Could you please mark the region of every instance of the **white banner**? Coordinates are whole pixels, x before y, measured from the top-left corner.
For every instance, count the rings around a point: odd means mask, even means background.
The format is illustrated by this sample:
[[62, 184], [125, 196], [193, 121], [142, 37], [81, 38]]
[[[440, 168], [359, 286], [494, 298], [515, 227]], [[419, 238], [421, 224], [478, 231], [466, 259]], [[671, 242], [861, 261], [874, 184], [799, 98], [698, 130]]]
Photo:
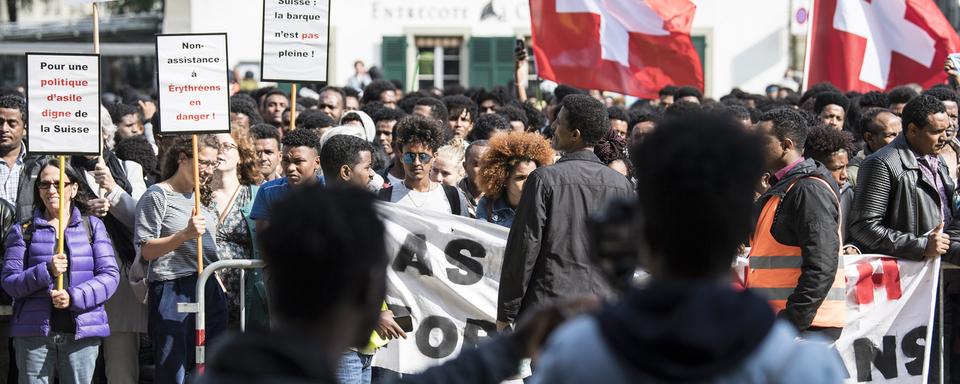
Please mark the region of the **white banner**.
[[190, 34], [156, 35], [159, 111], [161, 120], [160, 129], [162, 133], [226, 133], [230, 130], [227, 43], [227, 34]]
[[330, 0], [264, 0], [263, 16], [262, 57], [261, 80], [280, 82], [326, 82], [328, 73]]
[[398, 317], [410, 314], [413, 320], [413, 332], [406, 333], [409, 338], [392, 341], [375, 355], [374, 365], [403, 373], [416, 373], [456, 356], [464, 345], [475, 345], [494, 333], [500, 272], [508, 229], [479, 220], [439, 213], [431, 213], [382, 202], [380, 209], [386, 227], [387, 251], [391, 258], [387, 276], [387, 303]]
[[98, 155], [101, 147], [100, 118], [100, 102], [99, 55], [91, 54], [69, 54], [27, 53], [27, 73], [28, 117], [27, 147], [30, 154]]
[[940, 265], [940, 258], [922, 262], [908, 261], [880, 255], [846, 256], [845, 271], [847, 286], [847, 323], [836, 345], [849, 374], [848, 382], [926, 383], [928, 372], [928, 360], [936, 354], [931, 354], [934, 311]]

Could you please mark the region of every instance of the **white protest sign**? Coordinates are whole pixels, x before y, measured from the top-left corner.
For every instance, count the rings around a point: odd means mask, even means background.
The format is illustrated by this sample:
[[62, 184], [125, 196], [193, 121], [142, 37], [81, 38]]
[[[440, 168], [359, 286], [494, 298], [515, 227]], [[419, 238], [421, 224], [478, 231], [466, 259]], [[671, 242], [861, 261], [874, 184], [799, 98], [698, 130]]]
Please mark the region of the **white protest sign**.
[[156, 36], [159, 111], [161, 120], [160, 131], [164, 133], [227, 133], [230, 127], [227, 46], [227, 34], [177, 34]]
[[100, 130], [100, 102], [99, 55], [91, 54], [71, 54], [27, 53], [27, 103], [28, 111], [27, 128], [27, 149], [32, 154], [81, 155], [99, 155], [102, 140]]
[[413, 332], [407, 332], [407, 338], [392, 341], [375, 355], [374, 365], [403, 373], [416, 373], [456, 356], [463, 347], [475, 345], [494, 334], [500, 272], [506, 240], [509, 229], [470, 218], [423, 211], [383, 202], [379, 206], [386, 228], [387, 253], [392, 256], [387, 275], [387, 303], [397, 317], [411, 315], [414, 324]]
[[926, 383], [928, 374], [928, 362], [931, 357], [932, 328], [940, 264], [940, 258], [922, 261], [909, 261], [881, 255], [845, 256], [845, 272], [847, 284], [847, 324], [844, 328], [836, 346], [847, 369], [850, 383], [875, 382], [902, 383]]
[[328, 67], [330, 0], [264, 0], [263, 11], [263, 27], [261, 80], [280, 82], [327, 82]]

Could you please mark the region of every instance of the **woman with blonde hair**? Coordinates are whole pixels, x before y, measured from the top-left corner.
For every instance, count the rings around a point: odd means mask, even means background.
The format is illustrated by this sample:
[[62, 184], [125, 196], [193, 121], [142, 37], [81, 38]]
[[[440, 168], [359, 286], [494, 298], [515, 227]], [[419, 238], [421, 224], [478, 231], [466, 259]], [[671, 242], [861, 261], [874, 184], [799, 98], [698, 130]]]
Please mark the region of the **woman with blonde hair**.
[[[254, 243], [255, 227], [252, 221], [247, 218], [259, 188], [262, 176], [259, 170], [259, 161], [253, 141], [248, 130], [234, 123], [230, 134], [216, 134], [220, 147], [220, 163], [213, 175], [211, 182], [212, 200], [218, 214], [218, 222], [216, 235], [219, 259], [257, 259]], [[227, 291], [228, 315], [230, 328], [239, 328], [240, 289], [240, 272], [234, 269], [220, 271], [219, 276], [222, 280]]]
[[554, 160], [554, 152], [549, 142], [538, 133], [512, 132], [511, 133], [496, 135], [489, 140], [489, 146], [480, 162], [479, 185], [484, 194], [477, 207], [477, 218], [506, 227], [511, 227], [522, 193], [523, 185], [527, 178], [536, 168], [552, 164]]

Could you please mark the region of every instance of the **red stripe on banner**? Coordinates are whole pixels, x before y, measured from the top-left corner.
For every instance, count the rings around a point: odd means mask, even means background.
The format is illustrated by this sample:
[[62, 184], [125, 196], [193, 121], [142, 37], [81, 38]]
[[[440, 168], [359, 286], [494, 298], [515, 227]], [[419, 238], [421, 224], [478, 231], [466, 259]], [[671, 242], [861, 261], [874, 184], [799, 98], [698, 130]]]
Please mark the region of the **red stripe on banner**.
[[899, 266], [896, 260], [890, 259], [885, 259], [882, 261], [883, 283], [887, 293], [887, 300], [893, 300], [900, 299], [902, 295]]
[[875, 287], [873, 272], [873, 267], [868, 263], [857, 264], [857, 267], [859, 277], [855, 286], [856, 304], [869, 304], [873, 302], [874, 298], [874, 285]]

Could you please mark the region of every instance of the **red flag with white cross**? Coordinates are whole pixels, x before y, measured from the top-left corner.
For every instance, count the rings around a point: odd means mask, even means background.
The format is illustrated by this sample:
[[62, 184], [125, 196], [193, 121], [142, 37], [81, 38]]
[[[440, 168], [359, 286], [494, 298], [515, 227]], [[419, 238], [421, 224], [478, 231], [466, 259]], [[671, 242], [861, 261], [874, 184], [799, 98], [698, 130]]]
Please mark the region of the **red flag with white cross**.
[[610, 91], [646, 98], [656, 98], [660, 88], [669, 85], [690, 85], [703, 90], [703, 75], [699, 57], [690, 38], [690, 30], [696, 6], [688, 0], [530, 0], [533, 48], [540, 76], [561, 83], [582, 88]]
[[945, 81], [944, 62], [950, 53], [960, 52], [960, 38], [933, 0], [815, 0], [810, 40], [808, 85], [827, 81], [846, 91], [859, 91], [888, 90], [900, 85], [915, 83], [928, 87]]

